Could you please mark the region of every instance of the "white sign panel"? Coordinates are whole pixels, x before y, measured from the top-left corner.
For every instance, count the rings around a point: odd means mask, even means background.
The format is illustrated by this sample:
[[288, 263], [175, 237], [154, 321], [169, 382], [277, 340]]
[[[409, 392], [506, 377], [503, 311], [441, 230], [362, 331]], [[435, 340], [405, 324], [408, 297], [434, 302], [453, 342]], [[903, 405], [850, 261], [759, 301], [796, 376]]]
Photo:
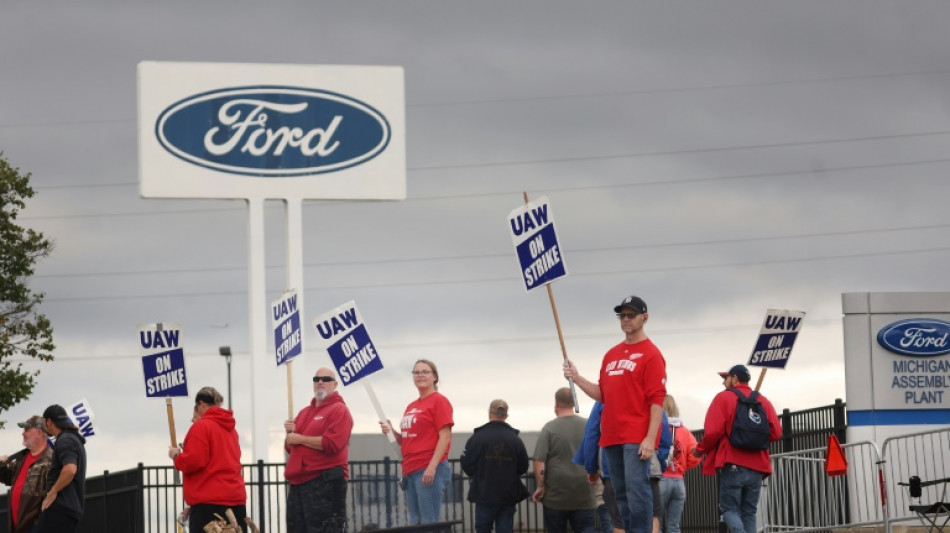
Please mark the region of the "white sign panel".
[[327, 351], [343, 384], [348, 385], [373, 373], [383, 369], [382, 363], [353, 300], [315, 318], [312, 323], [317, 332], [319, 341]]
[[508, 216], [509, 230], [519, 263], [522, 281], [528, 291], [546, 284], [566, 275], [567, 273], [554, 227], [553, 215], [548, 198], [544, 196], [535, 201], [528, 203], [513, 210]]
[[92, 423], [95, 417], [90, 405], [85, 398], [76, 403], [66, 407], [67, 415], [75, 426], [78, 427], [80, 433], [88, 440], [90, 437], [96, 435]]
[[273, 302], [271, 306], [274, 330], [276, 363], [279, 366], [293, 359], [302, 352], [302, 333], [300, 321], [300, 311], [298, 307], [298, 298], [296, 291], [287, 291], [280, 298]]
[[404, 71], [403, 67], [151, 62], [140, 62], [138, 68], [140, 186], [142, 197], [167, 198], [259, 198], [340, 199], [405, 199], [406, 188]]
[[748, 362], [749, 366], [755, 366], [771, 368], [785, 368], [806, 313], [802, 311], [768, 309], [760, 333]]

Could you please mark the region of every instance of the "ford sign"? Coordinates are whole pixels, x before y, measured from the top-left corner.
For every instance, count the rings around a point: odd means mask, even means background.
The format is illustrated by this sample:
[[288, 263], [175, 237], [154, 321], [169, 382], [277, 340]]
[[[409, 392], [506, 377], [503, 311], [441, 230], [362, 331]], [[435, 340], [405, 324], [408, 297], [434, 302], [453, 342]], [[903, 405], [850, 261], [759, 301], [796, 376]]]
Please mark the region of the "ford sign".
[[878, 343], [888, 350], [899, 354], [913, 356], [933, 356], [950, 353], [950, 322], [934, 319], [919, 318], [899, 321], [888, 325], [879, 331], [877, 337]]
[[372, 159], [386, 149], [391, 137], [391, 129], [386, 117], [370, 105], [344, 95], [322, 90], [287, 86], [250, 86], [217, 89], [185, 98], [164, 109], [155, 123], [155, 134], [162, 147], [175, 156], [193, 164], [233, 174], [269, 177], [290, 177], [327, 173], [358, 165]]

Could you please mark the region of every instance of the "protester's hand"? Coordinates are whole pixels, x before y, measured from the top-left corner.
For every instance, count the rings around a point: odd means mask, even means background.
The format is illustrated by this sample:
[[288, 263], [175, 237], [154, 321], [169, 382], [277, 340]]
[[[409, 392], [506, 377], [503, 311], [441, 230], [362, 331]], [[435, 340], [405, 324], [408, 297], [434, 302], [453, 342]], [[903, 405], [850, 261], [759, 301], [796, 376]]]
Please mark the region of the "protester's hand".
[[600, 478], [599, 474], [595, 473], [592, 474], [588, 472], [587, 477], [588, 484], [593, 486], [596, 485]]
[[3, 455], [1, 456], [0, 457], [0, 463], [5, 463], [8, 461], [9, 457], [8, 455]]
[[44, 511], [50, 507], [55, 501], [58, 493], [52, 490], [48, 492], [41, 505], [41, 511]]
[[289, 433], [293, 433], [295, 430], [295, 423], [293, 419], [288, 419], [288, 420], [284, 422], [284, 424], [285, 432], [289, 434]]
[[648, 437], [640, 444], [639, 449], [639, 455], [642, 460], [647, 460], [651, 458], [655, 454], [655, 450], [654, 441]]
[[565, 359], [563, 365], [563, 374], [565, 378], [569, 379], [573, 379], [579, 375], [575, 366], [569, 359]]
[[422, 477], [422, 481], [424, 485], [428, 486], [433, 484], [436, 470], [436, 468], [432, 466], [428, 466], [425, 470]]
[[699, 448], [693, 448], [692, 453], [693, 456], [698, 458], [702, 458], [703, 456], [703, 454], [697, 449]]
[[181, 449], [179, 447], [175, 446], [169, 446], [168, 453], [169, 458], [173, 460], [174, 460], [177, 455], [181, 453]]
[[532, 496], [532, 501], [536, 503], [540, 501], [539, 500], [543, 499], [545, 492], [545, 488], [543, 487], [538, 487]]
[[388, 434], [390, 431], [391, 423], [388, 418], [385, 423], [381, 421], [379, 422], [383, 434]]
[[286, 435], [286, 443], [291, 446], [296, 445], [302, 444], [303, 440], [303, 435], [293, 432]]

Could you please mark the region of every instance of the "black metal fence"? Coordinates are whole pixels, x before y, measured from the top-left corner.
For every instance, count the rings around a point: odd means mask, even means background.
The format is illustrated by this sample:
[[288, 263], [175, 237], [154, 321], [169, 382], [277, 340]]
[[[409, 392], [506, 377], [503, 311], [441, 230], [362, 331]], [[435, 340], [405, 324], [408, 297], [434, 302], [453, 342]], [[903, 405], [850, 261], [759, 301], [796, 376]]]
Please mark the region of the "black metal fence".
[[[180, 482], [171, 466], [140, 466], [134, 469], [87, 478], [85, 514], [80, 526], [81, 533], [176, 533], [175, 519], [184, 506]], [[404, 494], [399, 487], [401, 471], [399, 462], [387, 457], [377, 461], [354, 461], [350, 463], [347, 504], [348, 531], [358, 531], [369, 523], [382, 527], [395, 527], [407, 524]], [[284, 464], [260, 462], [243, 466], [248, 496], [248, 513], [261, 528], [262, 533], [282, 533], [287, 530], [284, 509], [287, 486], [283, 476]], [[773, 444], [772, 451], [777, 453], [824, 446], [830, 434], [836, 434], [843, 444], [845, 439], [846, 419], [844, 402], [837, 400], [833, 405], [794, 412], [784, 411], [780, 416], [783, 428], [783, 439]], [[696, 533], [718, 532], [719, 518], [715, 477], [702, 475], [697, 467], [685, 475], [688, 498], [681, 525], [684, 530]], [[462, 522], [464, 531], [473, 531], [474, 506], [466, 501], [469, 480], [461, 471], [457, 460], [451, 460], [453, 475], [443, 501], [443, 520]], [[520, 532], [543, 531], [541, 505], [526, 501], [518, 505], [515, 520], [515, 530]], [[7, 495], [0, 497], [0, 533], [7, 533]], [[530, 473], [524, 478], [528, 489], [534, 490], [534, 475]], [[699, 440], [703, 431], [693, 431]]]

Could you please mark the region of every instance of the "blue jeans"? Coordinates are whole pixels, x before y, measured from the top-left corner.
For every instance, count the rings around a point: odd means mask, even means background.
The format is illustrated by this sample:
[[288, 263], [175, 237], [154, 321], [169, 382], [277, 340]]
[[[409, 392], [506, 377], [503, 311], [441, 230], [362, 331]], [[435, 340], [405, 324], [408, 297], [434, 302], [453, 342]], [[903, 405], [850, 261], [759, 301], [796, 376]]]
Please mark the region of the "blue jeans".
[[639, 444], [623, 444], [604, 448], [609, 468], [611, 481], [618, 509], [623, 519], [626, 533], [652, 533], [653, 523], [653, 496], [650, 484], [650, 460], [640, 460], [639, 453]]
[[596, 510], [600, 533], [612, 533], [613, 529], [609, 510], [606, 504], [601, 504]]
[[756, 511], [764, 475], [760, 472], [741, 466], [728, 464], [719, 470], [719, 505], [723, 520], [733, 533], [756, 533]]
[[545, 506], [543, 508], [543, 514], [545, 529], [546, 533], [566, 533], [567, 530], [566, 525], [570, 522], [571, 530], [575, 533], [596, 533], [595, 522], [595, 509], [571, 510], [558, 510]]
[[474, 525], [476, 533], [491, 533], [493, 525], [495, 533], [512, 533], [516, 505], [493, 505], [475, 504], [475, 520]]
[[446, 461], [442, 461], [437, 467], [432, 485], [423, 485], [423, 479], [424, 469], [413, 472], [407, 476], [406, 495], [410, 525], [439, 522], [443, 495], [447, 484], [451, 477], [451, 469]]
[[681, 519], [686, 499], [686, 490], [683, 478], [671, 478], [665, 477], [660, 480], [660, 487], [662, 506], [664, 510], [661, 520], [665, 533], [680, 533], [680, 529]]

